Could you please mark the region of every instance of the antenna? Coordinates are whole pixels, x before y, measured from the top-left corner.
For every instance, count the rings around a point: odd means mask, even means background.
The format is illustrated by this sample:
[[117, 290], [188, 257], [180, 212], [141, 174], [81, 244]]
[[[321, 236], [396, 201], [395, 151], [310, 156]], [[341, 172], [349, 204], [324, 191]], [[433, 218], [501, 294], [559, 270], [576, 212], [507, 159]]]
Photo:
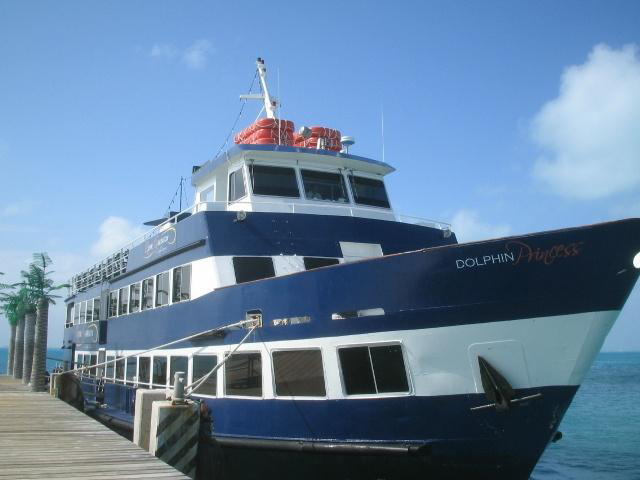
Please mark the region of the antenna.
[[263, 58], [257, 58], [256, 63], [263, 94], [246, 94], [240, 95], [240, 99], [254, 99], [263, 100], [264, 104], [264, 109], [268, 118], [276, 119], [277, 117], [276, 110], [278, 106], [277, 100], [270, 95], [267, 83], [266, 74], [266, 68], [264, 60]]
[[381, 104], [381, 126], [382, 146], [382, 161], [385, 162], [385, 151], [384, 130], [384, 107], [382, 103]]

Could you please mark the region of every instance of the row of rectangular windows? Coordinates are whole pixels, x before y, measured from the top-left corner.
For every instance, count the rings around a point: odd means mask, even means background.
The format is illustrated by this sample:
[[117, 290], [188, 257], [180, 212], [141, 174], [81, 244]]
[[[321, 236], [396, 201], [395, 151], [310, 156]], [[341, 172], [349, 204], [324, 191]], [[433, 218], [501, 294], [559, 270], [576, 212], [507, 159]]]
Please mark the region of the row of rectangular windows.
[[[337, 348], [344, 393], [350, 395], [395, 393], [409, 393], [409, 385], [401, 345], [395, 344], [343, 347]], [[300, 349], [272, 351], [272, 361], [275, 396], [322, 397], [327, 396], [321, 349]], [[115, 357], [107, 355], [106, 379], [125, 384], [165, 388], [172, 385], [175, 372], [181, 371], [187, 373], [189, 368], [189, 356], [154, 356], [132, 357], [114, 362]], [[224, 396], [238, 396], [259, 397], [263, 396], [262, 356], [260, 352], [233, 353], [224, 364]], [[215, 367], [218, 361], [218, 355], [193, 355], [191, 373], [194, 382], [203, 377]], [[198, 390], [196, 394], [216, 396], [218, 379], [215, 372]], [[78, 362], [85, 366], [96, 365], [97, 355], [78, 354]], [[90, 375], [96, 375], [96, 369], [90, 369]]]
[[[249, 168], [251, 191], [256, 195], [261, 195], [294, 198], [300, 198], [299, 184], [295, 168], [251, 164]], [[342, 203], [349, 203], [349, 197], [343, 175], [337, 172], [330, 172], [300, 169], [300, 183], [304, 190], [305, 198], [309, 200], [318, 200]], [[352, 175], [348, 175], [352, 195], [355, 203], [365, 205], [386, 208], [390, 208], [386, 191], [382, 180]], [[240, 168], [229, 173], [228, 201], [235, 201], [247, 195], [245, 186], [244, 169]], [[202, 192], [201, 200], [204, 201], [212, 195], [209, 189]]]
[[[111, 318], [153, 308], [190, 300], [191, 296], [191, 264], [187, 264], [110, 292], [109, 294], [107, 316]], [[272, 257], [233, 257], [232, 261], [237, 284], [276, 276]], [[89, 300], [71, 306], [67, 315], [67, 327], [77, 324], [99, 320], [100, 304], [100, 297]], [[305, 270], [313, 269], [338, 264], [339, 260], [335, 258], [313, 257], [303, 257]]]

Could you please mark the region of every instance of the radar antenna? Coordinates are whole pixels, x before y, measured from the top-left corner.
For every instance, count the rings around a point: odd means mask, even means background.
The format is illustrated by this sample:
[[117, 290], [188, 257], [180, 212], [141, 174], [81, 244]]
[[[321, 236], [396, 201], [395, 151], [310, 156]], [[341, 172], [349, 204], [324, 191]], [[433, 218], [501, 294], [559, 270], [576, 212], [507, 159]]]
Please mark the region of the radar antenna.
[[254, 99], [263, 100], [264, 104], [264, 109], [268, 118], [277, 119], [276, 111], [278, 105], [278, 101], [270, 95], [267, 83], [265, 62], [263, 58], [258, 58], [256, 62], [262, 90], [262, 94], [244, 94], [240, 95], [240, 99]]

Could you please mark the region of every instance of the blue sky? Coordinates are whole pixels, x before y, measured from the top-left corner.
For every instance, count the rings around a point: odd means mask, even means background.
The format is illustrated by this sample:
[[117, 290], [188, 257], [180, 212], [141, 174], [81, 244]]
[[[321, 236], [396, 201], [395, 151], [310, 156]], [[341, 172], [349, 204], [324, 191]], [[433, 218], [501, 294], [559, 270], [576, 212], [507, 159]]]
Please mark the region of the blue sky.
[[[167, 208], [179, 179], [218, 152], [239, 110], [238, 94], [246, 92], [253, 75], [255, 57], [266, 58], [272, 87], [282, 100], [282, 116], [302, 125], [328, 125], [357, 138], [352, 153], [381, 159], [381, 113], [384, 109], [385, 159], [399, 170], [387, 179], [392, 200], [398, 212], [453, 222], [461, 241], [565, 227], [640, 215], [640, 3], [634, 1], [442, 2], [203, 2], [185, 1], [41, 2], [0, 0], [0, 269], [15, 277], [34, 251], [47, 250], [53, 257], [59, 278], [65, 279], [135, 233], [143, 221], [160, 216]], [[611, 350], [640, 350], [640, 293], [637, 287], [604, 347]], [[51, 345], [58, 345], [62, 334], [62, 308], [55, 307], [51, 319]], [[251, 123], [258, 112], [258, 104], [248, 104], [238, 127]], [[6, 343], [6, 322], [0, 320], [0, 344]]]

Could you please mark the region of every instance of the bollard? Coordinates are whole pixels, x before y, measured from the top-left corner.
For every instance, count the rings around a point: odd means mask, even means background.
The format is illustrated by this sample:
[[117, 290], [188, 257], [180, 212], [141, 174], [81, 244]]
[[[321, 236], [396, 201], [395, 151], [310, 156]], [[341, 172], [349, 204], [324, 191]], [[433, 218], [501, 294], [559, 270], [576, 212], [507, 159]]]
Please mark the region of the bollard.
[[168, 392], [164, 390], [154, 390], [138, 388], [136, 392], [134, 421], [133, 442], [145, 450], [149, 450], [152, 409], [153, 403], [157, 401], [166, 401]]
[[185, 400], [184, 395], [185, 372], [176, 372], [174, 375], [174, 388], [173, 392], [172, 399], [174, 403], [184, 403]]

